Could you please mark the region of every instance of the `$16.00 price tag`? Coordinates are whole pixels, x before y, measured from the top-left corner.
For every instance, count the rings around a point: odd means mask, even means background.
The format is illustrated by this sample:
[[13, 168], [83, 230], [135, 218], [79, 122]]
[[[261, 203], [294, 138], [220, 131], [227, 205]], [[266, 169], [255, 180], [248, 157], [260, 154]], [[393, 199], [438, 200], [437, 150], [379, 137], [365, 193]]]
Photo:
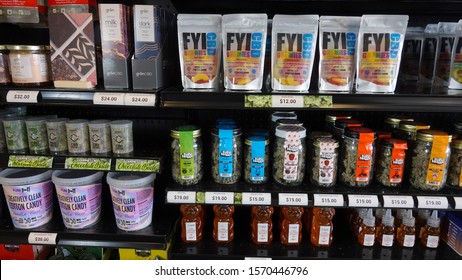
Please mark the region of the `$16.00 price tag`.
[[93, 104], [98, 105], [124, 105], [125, 100], [124, 102], [125, 93], [115, 93], [96, 92], [94, 95], [93, 100]]
[[384, 206], [386, 208], [414, 208], [414, 201], [412, 196], [395, 196], [385, 195], [383, 196]]
[[286, 107], [293, 108], [303, 108], [304, 106], [304, 99], [303, 95], [298, 96], [278, 95], [273, 95], [272, 98], [272, 107], [275, 108], [282, 108]]
[[206, 192], [205, 195], [205, 203], [208, 204], [234, 204], [234, 193], [232, 192]]
[[243, 193], [242, 194], [242, 204], [245, 205], [271, 205], [271, 193], [251, 193], [245, 192]]
[[31, 244], [41, 244], [52, 245], [56, 245], [56, 243], [57, 233], [49, 233], [35, 232], [31, 232], [28, 237], [28, 243]]
[[12, 90], [8, 91], [6, 99], [8, 103], [37, 103], [38, 101], [38, 97], [39, 91], [33, 91], [15, 90]]
[[156, 99], [156, 95], [154, 94], [133, 93], [127, 93], [124, 98], [125, 100], [125, 105], [128, 106], [149, 106], [154, 107], [155, 105]]
[[379, 205], [378, 196], [376, 195], [348, 195], [349, 207], [378, 207]]
[[449, 204], [448, 201], [447, 197], [424, 196], [423, 196], [417, 196], [418, 202], [418, 208], [435, 209], [448, 209]]
[[308, 194], [294, 193], [279, 193], [279, 205], [298, 206], [308, 206]]
[[314, 194], [314, 206], [336, 207], [340, 207], [344, 206], [344, 199], [343, 195], [339, 194]]
[[168, 191], [167, 196], [167, 202], [170, 203], [186, 203], [191, 204], [195, 203], [196, 199], [196, 193], [191, 191]]

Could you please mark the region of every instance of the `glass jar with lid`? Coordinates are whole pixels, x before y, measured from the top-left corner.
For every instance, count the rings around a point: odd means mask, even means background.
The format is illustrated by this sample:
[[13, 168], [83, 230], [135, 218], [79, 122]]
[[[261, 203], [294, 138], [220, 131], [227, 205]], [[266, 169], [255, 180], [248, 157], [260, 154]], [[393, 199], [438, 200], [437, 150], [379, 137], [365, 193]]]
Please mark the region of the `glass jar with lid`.
[[419, 130], [426, 129], [430, 129], [430, 125], [421, 122], [413, 121], [401, 121], [398, 128], [394, 131], [393, 137], [405, 140], [408, 142], [408, 147], [411, 148], [412, 143], [415, 141], [418, 129]]
[[241, 177], [242, 167], [242, 141], [241, 137], [242, 133], [240, 128], [235, 125], [217, 125], [212, 131], [212, 152], [211, 150], [212, 167], [211, 171], [214, 182], [221, 184], [233, 184], [238, 182]]
[[50, 47], [42, 45], [8, 45], [7, 48], [10, 51], [9, 58], [11, 74], [13, 85], [20, 87], [36, 87], [47, 86], [51, 84], [50, 51]]
[[341, 142], [344, 137], [344, 132], [347, 127], [359, 127], [363, 125], [363, 122], [359, 120], [353, 119], [338, 119], [340, 120], [336, 120], [334, 125], [333, 132], [333, 137], [340, 142]]
[[418, 189], [428, 191], [437, 191], [443, 188], [446, 182], [447, 175], [449, 164], [450, 152], [450, 145], [452, 138], [452, 136], [443, 131], [424, 129], [417, 132], [416, 140], [412, 149], [409, 180], [411, 186]]
[[399, 123], [402, 121], [414, 121], [414, 119], [408, 116], [398, 115], [390, 115], [388, 116], [387, 116], [384, 122], [384, 129], [387, 131], [392, 132], [399, 127]]
[[378, 183], [383, 186], [388, 187], [397, 187], [401, 186], [403, 179], [405, 158], [406, 154], [405, 152], [407, 149], [407, 143], [405, 140], [393, 138], [387, 138], [382, 140], [378, 153], [375, 170], [375, 178]]
[[198, 126], [192, 125], [181, 125], [171, 130], [170, 135], [172, 139], [171, 141], [172, 173], [173, 180], [178, 184], [187, 186], [199, 183], [203, 177], [203, 147], [201, 137], [201, 130]]
[[368, 128], [362, 127], [350, 127], [346, 129], [344, 139], [341, 145], [339, 171], [339, 177], [341, 182], [347, 186], [354, 187], [366, 187], [370, 185], [373, 177], [373, 170], [375, 154], [375, 141], [376, 135], [374, 131]]
[[462, 139], [456, 139], [452, 141], [451, 146], [451, 154], [449, 162], [449, 167], [447, 181], [447, 185], [449, 186], [458, 188], [462, 188], [462, 179], [461, 175], [462, 167]]
[[246, 138], [245, 142], [244, 159], [245, 157], [244, 170], [244, 176], [245, 182], [252, 184], [262, 184], [268, 182], [269, 170], [269, 141], [267, 137], [255, 135], [251, 135]]
[[273, 136], [275, 132], [275, 128], [278, 126], [277, 121], [281, 119], [289, 119], [296, 120], [297, 118], [297, 114], [296, 116], [295, 112], [273, 112], [271, 116], [271, 133]]
[[276, 128], [274, 145], [273, 150], [273, 178], [275, 182], [284, 186], [296, 186], [301, 184], [304, 178], [305, 168], [305, 153], [306, 145], [305, 141], [306, 135], [306, 130], [303, 126], [285, 125], [281, 125]]
[[303, 126], [303, 122], [299, 120], [295, 119], [278, 119], [276, 122], [276, 127], [280, 125], [294, 125]]
[[337, 170], [338, 150], [339, 144], [337, 140], [330, 138], [324, 138], [316, 138], [313, 143], [313, 147], [311, 157], [309, 158], [310, 162], [308, 167], [310, 176], [310, 183], [317, 187], [331, 187], [335, 186], [337, 179]]
[[325, 123], [324, 130], [328, 132], [333, 133], [333, 131], [334, 125], [336, 120], [345, 119], [351, 119], [351, 117], [350, 115], [340, 114], [327, 114], [325, 117]]
[[11, 83], [11, 77], [9, 67], [9, 54], [8, 56], [9, 51], [7, 50], [6, 46], [0, 45], [0, 85], [7, 85]]
[[[307, 156], [311, 156], [313, 155], [314, 145], [314, 140], [317, 138], [332, 138], [332, 133], [325, 131], [313, 131], [308, 134], [307, 141], [306, 146], [307, 144], [307, 153], [306, 151]], [[312, 175], [311, 172], [311, 168], [307, 168], [307, 175], [309, 179]]]

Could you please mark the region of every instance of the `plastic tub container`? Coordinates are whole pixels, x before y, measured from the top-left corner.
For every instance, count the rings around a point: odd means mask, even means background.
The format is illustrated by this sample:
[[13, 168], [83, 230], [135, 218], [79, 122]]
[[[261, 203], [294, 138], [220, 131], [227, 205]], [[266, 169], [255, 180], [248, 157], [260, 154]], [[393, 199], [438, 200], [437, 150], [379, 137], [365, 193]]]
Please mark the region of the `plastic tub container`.
[[154, 182], [156, 175], [152, 173], [131, 173], [127, 172], [121, 173], [113, 172], [109, 172], [107, 176], [107, 183], [109, 184], [116, 222], [119, 229], [126, 231], [134, 231], [143, 229], [150, 225], [152, 221], [152, 215], [154, 195]]
[[132, 154], [134, 150], [133, 135], [133, 122], [130, 120], [117, 120], [110, 123], [112, 142], [112, 151], [115, 156], [127, 156]]
[[94, 155], [106, 156], [110, 156], [112, 151], [111, 140], [111, 135], [110, 120], [94, 120], [89, 122], [88, 127], [89, 127], [90, 145], [91, 154]]
[[102, 188], [101, 179], [103, 175], [103, 172], [90, 171], [68, 170], [60, 170], [52, 172], [52, 180], [55, 186], [58, 199], [64, 224], [69, 229], [81, 229], [89, 227], [95, 224], [100, 220], [101, 208], [101, 198]]
[[2, 184], [3, 189], [14, 227], [21, 229], [29, 229], [38, 227], [47, 223], [52, 219], [53, 213], [53, 185], [50, 179], [53, 171], [52, 170], [32, 169], [5, 169], [0, 174], [0, 184]]
[[88, 120], [82, 119], [77, 119], [69, 121], [65, 124], [66, 126], [68, 146], [68, 150], [71, 155], [90, 155], [90, 147], [88, 127]]

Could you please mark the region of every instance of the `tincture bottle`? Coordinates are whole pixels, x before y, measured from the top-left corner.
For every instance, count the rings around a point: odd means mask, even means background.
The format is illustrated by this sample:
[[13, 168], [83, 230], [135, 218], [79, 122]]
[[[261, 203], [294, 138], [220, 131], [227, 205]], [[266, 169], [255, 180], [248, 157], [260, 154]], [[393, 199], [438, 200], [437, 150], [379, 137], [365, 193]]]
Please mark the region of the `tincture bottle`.
[[438, 218], [438, 211], [434, 209], [431, 216], [427, 219], [427, 223], [424, 228], [422, 235], [421, 240], [422, 245], [428, 248], [437, 248], [439, 243], [440, 229], [440, 218]]
[[412, 215], [412, 210], [407, 210], [406, 214], [403, 218], [403, 220], [398, 232], [397, 233], [397, 238], [398, 244], [404, 247], [414, 247], [415, 241], [416, 230], [415, 225], [415, 219]]
[[368, 209], [367, 214], [363, 221], [361, 225], [361, 231], [359, 232], [358, 241], [359, 239], [359, 244], [363, 246], [370, 247], [374, 245], [375, 241], [376, 228], [375, 227], [375, 218], [373, 215], [372, 209]]
[[378, 228], [377, 232], [377, 241], [381, 246], [386, 247], [391, 247], [393, 246], [395, 230], [394, 223], [394, 217], [392, 216], [391, 209], [387, 209], [385, 213], [382, 217], [381, 222]]

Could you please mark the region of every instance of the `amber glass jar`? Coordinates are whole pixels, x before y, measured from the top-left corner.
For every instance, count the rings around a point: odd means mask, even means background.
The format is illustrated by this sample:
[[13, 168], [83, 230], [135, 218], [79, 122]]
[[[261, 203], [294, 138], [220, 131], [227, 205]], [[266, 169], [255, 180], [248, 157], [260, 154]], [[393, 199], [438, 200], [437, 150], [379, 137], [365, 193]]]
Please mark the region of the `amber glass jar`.
[[50, 49], [50, 46], [14, 45], [8, 45], [7, 48], [10, 51], [9, 56], [10, 67], [12, 80], [13, 85], [20, 87], [41, 87], [51, 85]]

